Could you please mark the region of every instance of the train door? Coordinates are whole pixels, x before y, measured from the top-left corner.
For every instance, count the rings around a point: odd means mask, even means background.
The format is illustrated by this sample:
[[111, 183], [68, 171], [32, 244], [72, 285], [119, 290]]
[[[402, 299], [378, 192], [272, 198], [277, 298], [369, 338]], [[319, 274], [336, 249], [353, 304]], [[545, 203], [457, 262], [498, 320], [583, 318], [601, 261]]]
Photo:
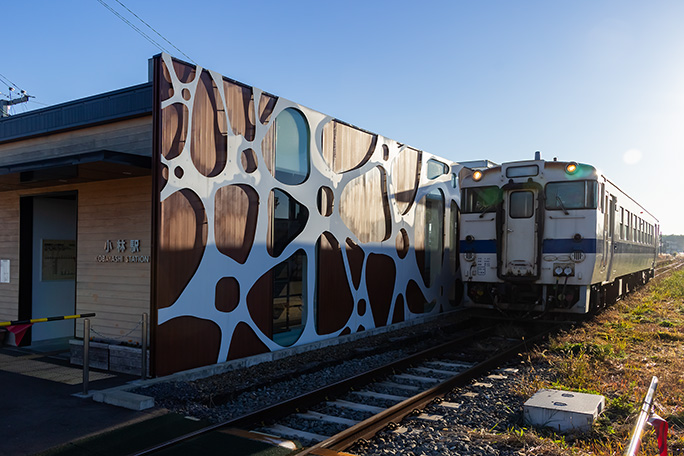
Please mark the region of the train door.
[[537, 206], [539, 189], [533, 188], [519, 188], [504, 193], [503, 206], [502, 246], [501, 258], [502, 276], [538, 276], [538, 256], [539, 252], [538, 231], [539, 227], [536, 212], [540, 210]]

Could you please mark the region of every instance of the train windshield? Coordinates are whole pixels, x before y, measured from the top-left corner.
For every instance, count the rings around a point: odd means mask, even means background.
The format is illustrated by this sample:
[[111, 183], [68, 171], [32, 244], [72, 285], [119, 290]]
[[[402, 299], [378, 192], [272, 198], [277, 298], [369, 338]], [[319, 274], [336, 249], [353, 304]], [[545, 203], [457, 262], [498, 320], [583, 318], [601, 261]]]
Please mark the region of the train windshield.
[[496, 206], [501, 202], [502, 196], [501, 189], [496, 186], [487, 186], [485, 187], [476, 187], [463, 189], [462, 196], [462, 213], [477, 213], [492, 212], [496, 210]]
[[573, 181], [571, 182], [557, 182], [547, 183], [545, 191], [546, 209], [555, 210], [580, 209], [597, 209], [597, 181]]

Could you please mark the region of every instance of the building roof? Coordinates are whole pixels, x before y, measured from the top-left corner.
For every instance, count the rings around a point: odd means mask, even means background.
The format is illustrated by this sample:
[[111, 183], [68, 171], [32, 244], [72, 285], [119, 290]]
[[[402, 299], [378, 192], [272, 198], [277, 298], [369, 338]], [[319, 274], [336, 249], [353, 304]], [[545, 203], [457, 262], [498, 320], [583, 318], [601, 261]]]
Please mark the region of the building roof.
[[8, 142], [51, 133], [141, 116], [152, 114], [153, 100], [152, 82], [146, 83], [88, 97], [0, 119], [0, 143]]

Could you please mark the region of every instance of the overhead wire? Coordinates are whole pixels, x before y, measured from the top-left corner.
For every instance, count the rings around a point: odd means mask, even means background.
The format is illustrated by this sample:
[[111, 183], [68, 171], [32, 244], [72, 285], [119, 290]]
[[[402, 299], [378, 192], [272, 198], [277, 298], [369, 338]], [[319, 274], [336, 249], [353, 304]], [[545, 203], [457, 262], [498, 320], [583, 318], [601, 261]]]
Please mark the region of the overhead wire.
[[170, 45], [189, 60], [193, 63], [198, 64], [191, 57], [186, 54], [176, 46], [167, 39], [130, 9], [119, 0], [114, 0], [118, 3], [130, 13], [151, 30]]
[[96, 0], [125, 23], [135, 30], [137, 32], [146, 39], [152, 44], [164, 52], [169, 53], [165, 48], [154, 40], [133, 24], [127, 19], [114, 9], [110, 6], [103, 0]]
[[[161, 44], [145, 33], [138, 27], [109, 5], [103, 0], [96, 0], [120, 19], [132, 28], [151, 43], [163, 52], [171, 54], [168, 50], [164, 48]], [[197, 64], [195, 61], [167, 39], [135, 13], [119, 0], [114, 0], [149, 29], [193, 63]]]
[[13, 87], [19, 89], [19, 90], [23, 90], [23, 89], [14, 83], [5, 76], [0, 73], [0, 78], [4, 84], [5, 83], [9, 87]]

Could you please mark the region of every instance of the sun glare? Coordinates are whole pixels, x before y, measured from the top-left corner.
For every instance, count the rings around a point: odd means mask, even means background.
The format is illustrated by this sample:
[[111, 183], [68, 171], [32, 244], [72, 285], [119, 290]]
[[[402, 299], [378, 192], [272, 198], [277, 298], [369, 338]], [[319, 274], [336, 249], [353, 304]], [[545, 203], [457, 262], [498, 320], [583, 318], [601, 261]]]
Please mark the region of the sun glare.
[[641, 161], [643, 155], [641, 151], [637, 149], [629, 149], [625, 153], [624, 152], [623, 159], [626, 164], [632, 165], [636, 164]]

